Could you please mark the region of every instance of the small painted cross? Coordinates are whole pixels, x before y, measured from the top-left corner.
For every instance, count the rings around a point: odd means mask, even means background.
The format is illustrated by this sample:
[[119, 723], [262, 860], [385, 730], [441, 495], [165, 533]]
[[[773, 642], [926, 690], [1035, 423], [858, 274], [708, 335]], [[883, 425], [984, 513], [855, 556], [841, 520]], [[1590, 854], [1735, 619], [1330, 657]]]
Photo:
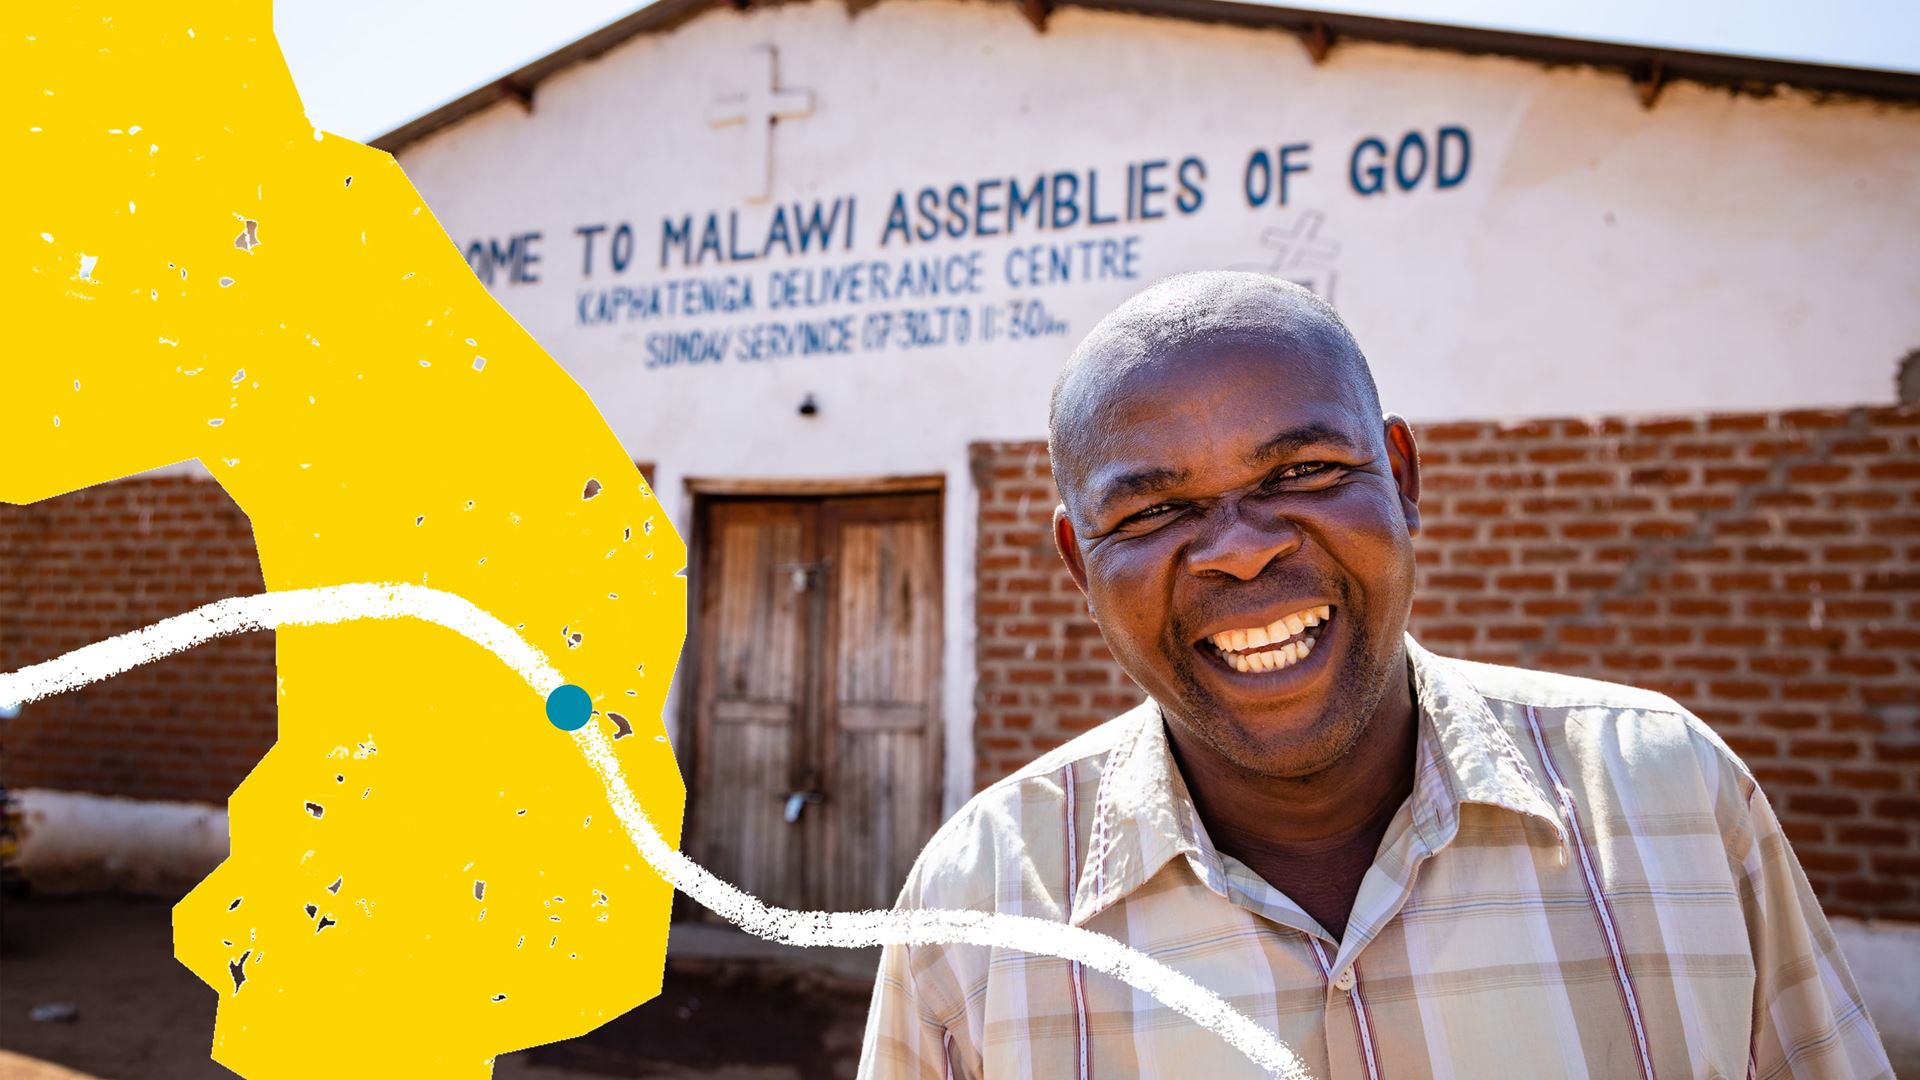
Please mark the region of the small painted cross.
[[1337, 276], [1335, 264], [1341, 249], [1340, 242], [1319, 235], [1326, 216], [1319, 210], [1303, 209], [1289, 227], [1267, 227], [1261, 234], [1260, 245], [1273, 253], [1262, 262], [1235, 264], [1232, 269], [1252, 271], [1288, 280], [1307, 288], [1332, 304]]
[[776, 48], [760, 45], [753, 50], [757, 65], [765, 72], [750, 80], [746, 93], [723, 98], [715, 104], [709, 121], [715, 128], [745, 124], [747, 188], [746, 196], [749, 201], [764, 201], [770, 197], [771, 186], [773, 130], [780, 120], [803, 117], [813, 110], [813, 96], [810, 90], [779, 89]]

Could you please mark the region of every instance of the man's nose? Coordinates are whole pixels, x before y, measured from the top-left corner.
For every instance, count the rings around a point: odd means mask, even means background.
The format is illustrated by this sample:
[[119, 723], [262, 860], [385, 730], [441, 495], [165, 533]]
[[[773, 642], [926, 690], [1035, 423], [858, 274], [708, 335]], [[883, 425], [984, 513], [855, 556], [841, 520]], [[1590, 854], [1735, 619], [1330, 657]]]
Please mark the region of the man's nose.
[[1217, 505], [1205, 530], [1188, 549], [1186, 555], [1187, 569], [1193, 573], [1219, 572], [1244, 580], [1256, 578], [1272, 561], [1297, 551], [1301, 543], [1300, 531], [1292, 520], [1282, 515], [1259, 513], [1256, 507], [1239, 500], [1227, 500]]

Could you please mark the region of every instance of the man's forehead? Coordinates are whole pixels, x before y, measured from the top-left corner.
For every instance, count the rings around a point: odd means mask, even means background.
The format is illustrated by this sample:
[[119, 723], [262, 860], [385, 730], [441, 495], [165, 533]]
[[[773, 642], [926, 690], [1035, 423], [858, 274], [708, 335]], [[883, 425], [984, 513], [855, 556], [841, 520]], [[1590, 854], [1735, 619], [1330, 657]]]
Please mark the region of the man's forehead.
[[1185, 430], [1201, 424], [1245, 439], [1264, 440], [1286, 429], [1308, 424], [1345, 432], [1350, 439], [1359, 438], [1380, 418], [1357, 358], [1295, 342], [1228, 340], [1203, 342], [1116, 368], [1106, 378], [1084, 387], [1078, 412], [1079, 442], [1094, 453], [1113, 452], [1134, 441], [1178, 437]]
[[1327, 396], [1343, 394], [1366, 364], [1336, 327], [1315, 322], [1304, 325], [1279, 325], [1223, 330], [1201, 334], [1176, 344], [1144, 352], [1117, 367], [1118, 383], [1163, 382], [1201, 377], [1256, 363], [1284, 368], [1306, 391]]

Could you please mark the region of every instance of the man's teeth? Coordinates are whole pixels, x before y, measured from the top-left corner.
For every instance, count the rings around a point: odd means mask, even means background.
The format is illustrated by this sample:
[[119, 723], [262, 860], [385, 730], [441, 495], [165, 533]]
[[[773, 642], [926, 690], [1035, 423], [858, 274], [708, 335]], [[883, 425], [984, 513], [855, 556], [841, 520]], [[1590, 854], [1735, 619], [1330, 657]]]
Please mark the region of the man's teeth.
[[1243, 673], [1268, 672], [1283, 669], [1304, 659], [1309, 655], [1314, 645], [1314, 639], [1304, 637], [1270, 651], [1249, 653], [1223, 652], [1223, 657], [1230, 666]]
[[[1225, 631], [1211, 636], [1209, 640], [1222, 654], [1227, 663], [1243, 673], [1279, 670], [1303, 659], [1311, 652], [1315, 639], [1301, 636], [1305, 630], [1330, 618], [1330, 606], [1322, 605], [1285, 616], [1266, 626]], [[1282, 640], [1287, 643], [1277, 649], [1248, 654], [1247, 650], [1257, 649]]]

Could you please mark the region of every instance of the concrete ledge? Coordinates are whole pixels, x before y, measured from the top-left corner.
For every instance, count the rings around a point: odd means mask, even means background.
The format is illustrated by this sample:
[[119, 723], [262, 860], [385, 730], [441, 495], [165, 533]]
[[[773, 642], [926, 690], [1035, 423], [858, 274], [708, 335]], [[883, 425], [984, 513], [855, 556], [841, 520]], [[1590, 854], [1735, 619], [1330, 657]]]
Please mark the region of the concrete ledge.
[[1829, 921], [1898, 1075], [1920, 1077], [1920, 925], [1869, 920], [1835, 918]]
[[26, 789], [9, 792], [17, 812], [19, 849], [13, 866], [32, 889], [43, 894], [122, 893], [176, 897], [183, 896], [227, 856], [229, 841], [226, 809], [199, 803], [151, 801], [40, 789]]

